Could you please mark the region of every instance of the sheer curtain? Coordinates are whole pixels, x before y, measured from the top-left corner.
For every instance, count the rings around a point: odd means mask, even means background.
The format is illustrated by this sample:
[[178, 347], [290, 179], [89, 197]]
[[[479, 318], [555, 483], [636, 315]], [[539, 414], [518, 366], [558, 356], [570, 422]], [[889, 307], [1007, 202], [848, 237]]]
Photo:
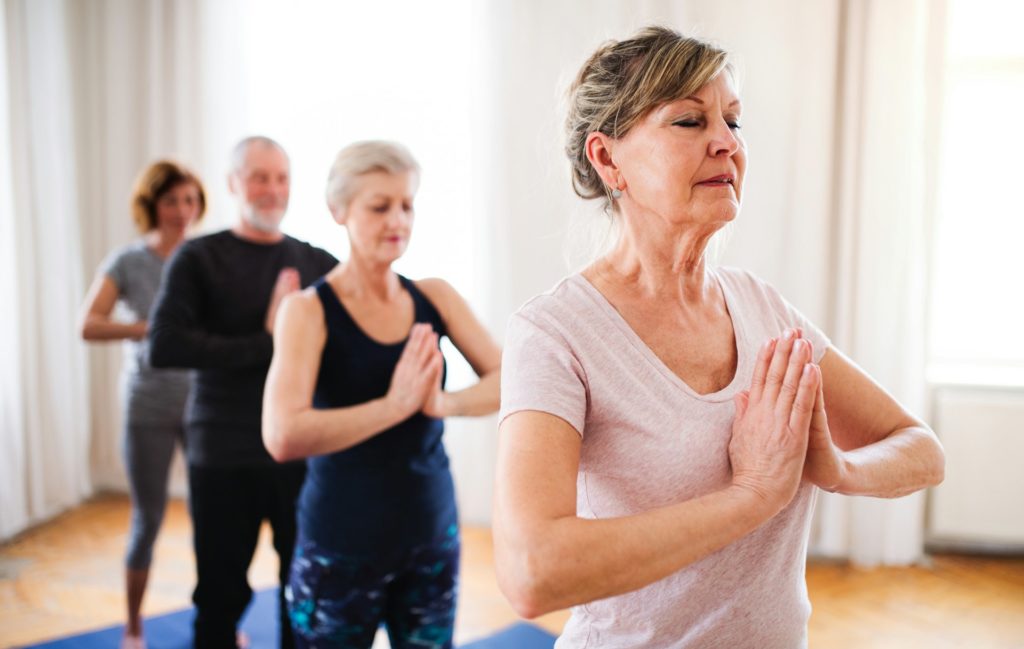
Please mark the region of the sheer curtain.
[[78, 502], [91, 491], [88, 441], [90, 408], [85, 357], [74, 332], [77, 304], [82, 292], [80, 222], [73, 160], [74, 138], [66, 6], [59, 1], [5, 2], [0, 13], [2, 46], [0, 50], [0, 113], [4, 118], [0, 124], [0, 208], [0, 270], [6, 313], [0, 320], [0, 343], [4, 360], [0, 367], [0, 401], [3, 405], [0, 435], [0, 538], [5, 538]]
[[[930, 39], [935, 38], [940, 4], [916, 0], [847, 2], [842, 3], [836, 163], [835, 208], [833, 213], [830, 310], [833, 341], [913, 412], [925, 415], [925, 369], [926, 250], [928, 238], [924, 208], [929, 86], [933, 62], [928, 59]], [[921, 492], [899, 499], [843, 498], [824, 493], [819, 500], [814, 549], [826, 555], [844, 556], [861, 565], [912, 563], [923, 555], [925, 494]]]
[[77, 310], [99, 262], [109, 250], [136, 237], [127, 204], [132, 183], [142, 166], [157, 157], [174, 156], [206, 174], [202, 101], [205, 77], [200, 74], [202, 36], [199, 5], [192, 0], [135, 2], [50, 0], [4, 0], [2, 56], [0, 182], [2, 200], [0, 274], [10, 315], [0, 321], [4, 363], [0, 370], [0, 402], [3, 406], [0, 463], [0, 539], [76, 504], [97, 489], [125, 487], [120, 452], [120, 407], [117, 392], [120, 351], [117, 344], [87, 347], [77, 337]]
[[[123, 2], [100, 0], [89, 2], [64, 2], [70, 28], [68, 38], [73, 76], [72, 84], [75, 127], [74, 173], [79, 187], [78, 211], [81, 283], [88, 286], [100, 262], [110, 250], [138, 236], [130, 219], [129, 202], [132, 183], [143, 166], [157, 158], [172, 157], [196, 169], [203, 178], [210, 178], [204, 154], [205, 113], [200, 107], [204, 95], [202, 19], [198, 4], [192, 0]], [[87, 352], [89, 368], [91, 466], [96, 489], [126, 489], [121, 452], [121, 408], [118, 390], [118, 375], [121, 364], [120, 344], [77, 344]]]

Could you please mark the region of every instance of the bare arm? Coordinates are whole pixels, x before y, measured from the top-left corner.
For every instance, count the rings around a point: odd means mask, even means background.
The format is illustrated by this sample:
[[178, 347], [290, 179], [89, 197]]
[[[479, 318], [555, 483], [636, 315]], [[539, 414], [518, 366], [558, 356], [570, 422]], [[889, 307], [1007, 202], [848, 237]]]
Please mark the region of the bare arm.
[[810, 359], [809, 347], [799, 347], [791, 354], [792, 340], [763, 348], [750, 392], [737, 397], [737, 417], [729, 450], [734, 475], [731, 486], [681, 503], [620, 518], [592, 520], [576, 516], [576, 483], [582, 439], [566, 421], [544, 412], [524, 411], [507, 416], [501, 426], [495, 497], [495, 553], [499, 584], [517, 611], [526, 617], [635, 590], [657, 581], [743, 537], [769, 519], [789, 503], [798, 487], [806, 448], [806, 439], [818, 375], [805, 369]]
[[308, 290], [287, 296], [280, 307], [274, 330], [274, 353], [264, 392], [262, 431], [265, 446], [276, 461], [284, 461], [344, 450], [394, 426], [420, 410], [441, 368], [441, 359], [435, 336], [428, 325], [415, 325], [393, 376], [391, 386], [386, 396], [353, 406], [328, 409], [313, 409], [312, 401], [326, 335], [322, 308], [314, 292]]
[[467, 360], [480, 379], [476, 384], [455, 392], [438, 392], [434, 405], [427, 410], [435, 416], [479, 416], [489, 414], [497, 410], [499, 405], [500, 383], [501, 349], [459, 293], [443, 279], [426, 279], [417, 283], [419, 287], [439, 309], [453, 344]]
[[111, 317], [120, 292], [112, 279], [102, 272], [96, 276], [84, 303], [80, 317], [79, 329], [83, 339], [89, 341], [102, 341], [127, 339], [140, 340], [146, 336], [147, 322], [143, 320], [131, 323], [115, 322]]
[[809, 477], [823, 488], [840, 493], [891, 498], [905, 495], [942, 482], [944, 474], [944, 452], [937, 438], [927, 425], [909, 413], [890, 395], [855, 364], [835, 348], [829, 348], [820, 362], [821, 384], [812, 422], [808, 464]]

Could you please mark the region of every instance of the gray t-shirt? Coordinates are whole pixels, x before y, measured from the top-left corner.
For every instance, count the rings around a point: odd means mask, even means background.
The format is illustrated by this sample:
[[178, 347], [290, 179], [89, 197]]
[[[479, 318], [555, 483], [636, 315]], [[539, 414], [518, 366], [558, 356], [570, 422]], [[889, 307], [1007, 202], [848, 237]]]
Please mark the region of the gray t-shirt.
[[[154, 369], [148, 364], [148, 338], [141, 341], [123, 340], [124, 360], [122, 372], [122, 387], [126, 414], [134, 420], [163, 420], [167, 418], [181, 419], [190, 384], [190, 371], [178, 369]], [[150, 249], [144, 241], [140, 240], [113, 251], [100, 266], [117, 288], [119, 305], [132, 321], [148, 320], [149, 312], [159, 288], [165, 262]]]

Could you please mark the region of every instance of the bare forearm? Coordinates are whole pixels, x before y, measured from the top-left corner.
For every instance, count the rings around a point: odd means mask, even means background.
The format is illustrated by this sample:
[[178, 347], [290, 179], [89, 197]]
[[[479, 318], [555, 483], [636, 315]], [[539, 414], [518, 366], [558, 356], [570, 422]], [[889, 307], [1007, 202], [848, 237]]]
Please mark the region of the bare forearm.
[[445, 394], [445, 416], [481, 416], [493, 413], [499, 408], [500, 368], [486, 374], [475, 384], [462, 390]]
[[924, 427], [908, 427], [896, 431], [887, 437], [875, 443], [843, 453], [846, 475], [836, 491], [843, 494], [891, 498], [900, 497], [941, 482], [944, 475], [944, 453], [934, 433]]
[[531, 617], [570, 606], [626, 593], [651, 584], [705, 557], [748, 534], [771, 516], [757, 497], [738, 487], [730, 487], [680, 504], [622, 518], [593, 520], [570, 517], [544, 523], [517, 538], [507, 538], [500, 528], [496, 530], [499, 574], [504, 590], [521, 614]]
[[116, 322], [106, 318], [94, 317], [87, 317], [81, 327], [81, 334], [83, 339], [89, 341], [107, 341], [128, 339], [139, 340], [145, 336], [148, 324], [144, 321], [129, 323]]
[[264, 409], [264, 442], [272, 456], [279, 461], [284, 461], [331, 453], [350, 448], [399, 423], [411, 415], [396, 408], [385, 396], [355, 406], [327, 409], [315, 409], [311, 407], [288, 415], [277, 415], [272, 407]]

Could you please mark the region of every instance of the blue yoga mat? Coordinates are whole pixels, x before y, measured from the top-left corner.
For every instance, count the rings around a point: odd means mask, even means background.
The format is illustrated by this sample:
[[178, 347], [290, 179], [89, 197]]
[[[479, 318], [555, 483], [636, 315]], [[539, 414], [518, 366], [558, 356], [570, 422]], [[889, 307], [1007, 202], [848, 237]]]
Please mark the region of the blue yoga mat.
[[[240, 627], [251, 638], [251, 649], [277, 649], [278, 638], [277, 589], [268, 589], [256, 593]], [[146, 619], [145, 624], [147, 645], [149, 649], [191, 649], [193, 610], [188, 609]], [[463, 649], [552, 649], [555, 639], [552, 635], [530, 624], [519, 623], [486, 638], [463, 645]], [[123, 631], [123, 624], [29, 646], [23, 649], [109, 649], [118, 647]]]

